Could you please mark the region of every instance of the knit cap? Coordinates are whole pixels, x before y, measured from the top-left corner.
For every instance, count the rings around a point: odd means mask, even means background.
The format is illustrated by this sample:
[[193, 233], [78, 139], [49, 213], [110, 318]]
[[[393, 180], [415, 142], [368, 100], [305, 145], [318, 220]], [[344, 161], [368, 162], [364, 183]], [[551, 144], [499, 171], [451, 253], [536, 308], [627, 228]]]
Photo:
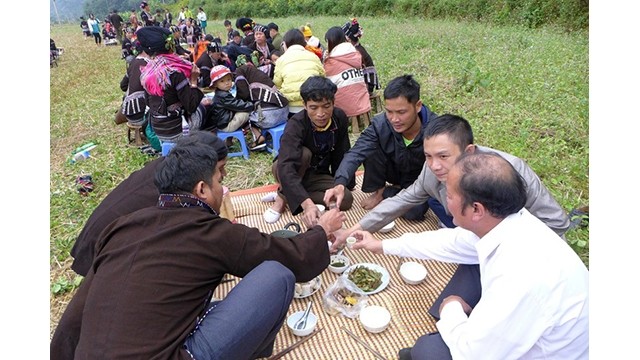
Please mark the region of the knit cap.
[[266, 34], [268, 31], [267, 27], [264, 27], [266, 26], [260, 24], [256, 24], [253, 28], [254, 33], [257, 32], [261, 32]]
[[310, 27], [305, 25], [302, 29], [303, 35], [306, 37], [310, 37], [312, 36], [312, 32]]

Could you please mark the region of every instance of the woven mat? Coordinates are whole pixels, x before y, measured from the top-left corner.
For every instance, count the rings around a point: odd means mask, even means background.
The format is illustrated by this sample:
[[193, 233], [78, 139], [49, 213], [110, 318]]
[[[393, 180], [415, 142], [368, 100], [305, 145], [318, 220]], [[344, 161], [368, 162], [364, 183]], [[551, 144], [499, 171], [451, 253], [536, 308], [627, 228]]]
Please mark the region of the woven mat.
[[[387, 269], [391, 278], [389, 285], [383, 291], [369, 296], [368, 305], [382, 305], [389, 310], [392, 318], [389, 326], [385, 331], [376, 334], [368, 333], [360, 324], [357, 318], [351, 319], [341, 315], [331, 316], [322, 309], [322, 298], [324, 293], [339, 275], [326, 270], [321, 275], [322, 285], [319, 291], [308, 297], [300, 299], [294, 298], [289, 309], [288, 315], [305, 308], [309, 300], [313, 300], [312, 312], [318, 316], [317, 330], [323, 328], [321, 332], [281, 358], [302, 360], [317, 359], [377, 359], [374, 355], [344, 332], [341, 327], [347, 328], [388, 359], [397, 359], [398, 349], [412, 346], [417, 338], [427, 333], [436, 331], [435, 320], [427, 312], [456, 269], [457, 265], [428, 260], [415, 260], [427, 266], [428, 278], [419, 285], [408, 285], [401, 279], [397, 269], [401, 259], [395, 256], [375, 255], [363, 250], [354, 252], [346, 248], [344, 253], [353, 263], [376, 263]], [[263, 221], [262, 214], [272, 204], [260, 202], [263, 195], [278, 188], [275, 184], [259, 188], [230, 193], [237, 222], [260, 229], [262, 232], [269, 233], [280, 229], [289, 222], [296, 221], [305, 229], [300, 215], [293, 217], [288, 209], [277, 223], [269, 224]], [[437, 219], [430, 209], [424, 221], [410, 221], [400, 218], [395, 221], [396, 225], [392, 231], [386, 234], [376, 233], [376, 237], [382, 239], [397, 237], [406, 232], [418, 232], [437, 229]], [[349, 227], [356, 223], [366, 212], [358, 205], [367, 195], [360, 191], [362, 176], [359, 172], [354, 193], [354, 207], [346, 212], [347, 218], [345, 225]], [[304, 338], [294, 336], [284, 323], [276, 339], [273, 355]], [[223, 298], [237, 282], [233, 281], [219, 285], [213, 297]]]

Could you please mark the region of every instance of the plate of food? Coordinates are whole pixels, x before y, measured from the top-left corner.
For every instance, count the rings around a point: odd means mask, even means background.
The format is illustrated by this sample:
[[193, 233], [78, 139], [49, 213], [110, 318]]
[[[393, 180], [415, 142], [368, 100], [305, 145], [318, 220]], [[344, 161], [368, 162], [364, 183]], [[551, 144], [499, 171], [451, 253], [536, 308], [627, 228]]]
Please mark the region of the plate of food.
[[320, 276], [319, 276], [308, 282], [298, 283], [295, 284], [294, 294], [294, 298], [305, 298], [310, 296], [317, 292], [321, 288], [322, 282]]
[[385, 289], [388, 285], [390, 281], [390, 276], [388, 271], [383, 267], [377, 264], [369, 263], [358, 263], [349, 267], [342, 275], [354, 283], [362, 293], [368, 295], [375, 294]]

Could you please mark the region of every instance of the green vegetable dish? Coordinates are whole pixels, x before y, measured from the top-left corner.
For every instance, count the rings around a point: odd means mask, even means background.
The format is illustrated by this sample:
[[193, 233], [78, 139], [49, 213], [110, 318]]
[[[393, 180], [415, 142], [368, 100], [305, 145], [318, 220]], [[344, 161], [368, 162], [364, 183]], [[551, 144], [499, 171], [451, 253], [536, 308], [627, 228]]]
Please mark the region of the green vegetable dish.
[[331, 262], [331, 266], [338, 267], [344, 267], [346, 264], [342, 261], [336, 261], [332, 263]]
[[382, 273], [371, 269], [364, 266], [358, 266], [351, 271], [350, 271], [348, 275], [348, 279], [354, 283], [359, 288], [363, 291], [367, 292], [376, 290], [382, 283]]

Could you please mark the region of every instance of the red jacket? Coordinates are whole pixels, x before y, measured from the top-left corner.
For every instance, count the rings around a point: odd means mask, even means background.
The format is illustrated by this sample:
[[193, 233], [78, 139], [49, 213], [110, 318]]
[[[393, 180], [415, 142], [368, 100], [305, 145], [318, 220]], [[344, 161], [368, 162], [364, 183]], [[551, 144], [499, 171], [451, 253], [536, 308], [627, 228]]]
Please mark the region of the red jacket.
[[341, 108], [349, 116], [354, 116], [368, 112], [371, 108], [367, 86], [364, 78], [362, 66], [362, 59], [360, 54], [352, 44], [345, 42], [336, 46], [325, 60], [324, 66], [326, 77], [336, 84], [338, 88], [335, 99], [335, 106]]

